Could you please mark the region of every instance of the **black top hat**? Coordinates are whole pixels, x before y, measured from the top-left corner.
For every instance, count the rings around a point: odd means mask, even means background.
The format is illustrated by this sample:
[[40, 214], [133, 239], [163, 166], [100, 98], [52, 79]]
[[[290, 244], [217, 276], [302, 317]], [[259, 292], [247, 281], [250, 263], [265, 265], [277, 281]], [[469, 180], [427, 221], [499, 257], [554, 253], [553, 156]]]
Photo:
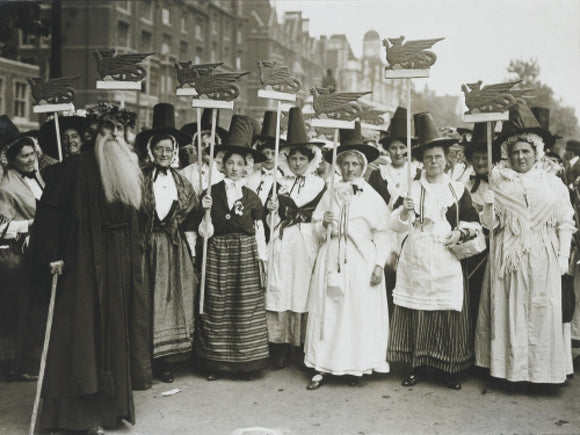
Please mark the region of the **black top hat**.
[[299, 107], [292, 107], [289, 112], [287, 138], [284, 147], [289, 147], [303, 145], [323, 146], [323, 142], [312, 141], [308, 138], [302, 112]]
[[[261, 142], [257, 145], [257, 149], [261, 151], [266, 148], [275, 148], [276, 132], [276, 123], [277, 111], [265, 111], [261, 131], [259, 135], [254, 136], [253, 140], [254, 142], [258, 141]], [[285, 139], [280, 139], [280, 146], [286, 143]]]
[[[51, 157], [58, 159], [58, 147], [56, 135], [54, 118], [45, 122], [40, 128], [38, 136], [39, 144], [43, 152]], [[87, 118], [80, 116], [75, 115], [71, 116], [59, 116], [58, 120], [61, 137], [61, 142], [63, 133], [67, 130], [72, 129], [76, 130], [82, 138], [84, 132], [87, 126]]]
[[422, 157], [423, 152], [427, 149], [435, 147], [443, 147], [445, 150], [453, 144], [458, 142], [457, 139], [443, 137], [438, 129], [432, 116], [428, 111], [423, 113], [417, 114], [416, 123], [416, 128], [418, 132], [418, 140], [420, 144], [419, 155]]
[[175, 129], [175, 116], [174, 105], [167, 103], [157, 103], [153, 109], [153, 127], [150, 129], [142, 131], [135, 137], [135, 146], [143, 156], [146, 154], [146, 148], [151, 137], [157, 134], [167, 134], [173, 136], [176, 140], [180, 148], [191, 143], [192, 139], [190, 135], [183, 131]]
[[[377, 159], [380, 154], [379, 150], [374, 146], [363, 143], [360, 123], [356, 120], [354, 129], [339, 129], [340, 139], [340, 144], [337, 148], [337, 154], [352, 150], [358, 151], [365, 155], [367, 162], [371, 162]], [[324, 154], [325, 160], [330, 163], [332, 162], [332, 152]]]
[[254, 135], [254, 121], [249, 116], [243, 115], [234, 115], [231, 120], [230, 129], [224, 143], [220, 146], [214, 148], [214, 154], [221, 150], [227, 152], [229, 151], [238, 152], [243, 155], [251, 154], [253, 157], [255, 162], [258, 163], [266, 160], [265, 156], [260, 152], [252, 148], [252, 139]]
[[538, 135], [543, 139], [546, 146], [551, 142], [553, 138], [549, 131], [541, 127], [538, 121], [530, 109], [526, 104], [518, 104], [518, 105], [509, 110], [509, 121], [505, 121], [502, 126], [502, 130], [496, 140], [500, 144], [502, 143], [511, 136], [527, 133], [532, 133]]
[[[487, 122], [480, 122], [474, 124], [471, 141], [464, 142], [465, 148], [464, 153], [467, 160], [470, 160], [474, 152], [487, 152]], [[499, 144], [492, 144], [492, 162], [498, 162], [501, 158], [501, 149]], [[493, 134], [495, 123], [492, 123], [492, 141], [493, 139]]]
[[[207, 109], [207, 108], [203, 110], [201, 120], [201, 131], [210, 131], [212, 126], [212, 109]], [[197, 122], [191, 122], [193, 123], [188, 123], [182, 126], [181, 130], [188, 134], [193, 138], [199, 130]], [[227, 136], [228, 133], [226, 129], [223, 128], [218, 125], [216, 125], [216, 134], [219, 137], [221, 142], [223, 142]], [[219, 109], [216, 118], [216, 123], [219, 124]]]
[[[531, 110], [541, 127], [547, 131], [550, 132], [550, 109], [543, 107], [533, 107], [529, 110]], [[561, 139], [563, 136], [555, 135], [550, 133], [552, 139], [546, 142], [546, 147], [551, 148], [555, 143], [557, 139]]]
[[[402, 107], [397, 107], [396, 111], [391, 119], [387, 132], [386, 136], [381, 139], [380, 142], [386, 149], [395, 139], [399, 140], [405, 144], [407, 140], [407, 109]], [[415, 137], [411, 137], [411, 144], [417, 143]]]

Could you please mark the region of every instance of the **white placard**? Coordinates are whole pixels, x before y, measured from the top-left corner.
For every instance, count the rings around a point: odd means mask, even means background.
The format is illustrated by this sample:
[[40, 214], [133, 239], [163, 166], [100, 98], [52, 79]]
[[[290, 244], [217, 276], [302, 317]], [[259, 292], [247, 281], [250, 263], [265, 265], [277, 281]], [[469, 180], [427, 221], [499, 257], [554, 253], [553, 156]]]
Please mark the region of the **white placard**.
[[177, 88], [176, 91], [176, 95], [179, 96], [197, 96], [198, 94], [195, 88], [191, 87], [193, 88]]
[[51, 113], [55, 112], [74, 111], [75, 108], [73, 103], [63, 103], [59, 104], [51, 104], [33, 105], [33, 113]]
[[96, 83], [96, 88], [103, 90], [141, 90], [142, 84], [141, 86], [141, 81], [128, 81], [106, 80], [97, 80]]
[[385, 69], [385, 78], [390, 79], [396, 79], [419, 78], [430, 78], [430, 69], [424, 69], [408, 70], [404, 69], [398, 70]]
[[276, 100], [292, 102], [296, 101], [296, 95], [294, 94], [270, 90], [258, 89], [258, 97], [260, 98]]
[[193, 99], [192, 103], [192, 107], [197, 108], [225, 109], [233, 110], [234, 105], [234, 101], [213, 100], [209, 99]]
[[311, 121], [311, 126], [317, 128], [315, 127], [322, 128], [347, 129], [354, 129], [355, 125], [355, 121], [337, 120], [331, 119], [327, 119], [313, 118]]
[[489, 122], [498, 121], [505, 121], [509, 120], [509, 112], [508, 111], [504, 112], [494, 112], [484, 113], [468, 114], [464, 114], [464, 122], [469, 123]]

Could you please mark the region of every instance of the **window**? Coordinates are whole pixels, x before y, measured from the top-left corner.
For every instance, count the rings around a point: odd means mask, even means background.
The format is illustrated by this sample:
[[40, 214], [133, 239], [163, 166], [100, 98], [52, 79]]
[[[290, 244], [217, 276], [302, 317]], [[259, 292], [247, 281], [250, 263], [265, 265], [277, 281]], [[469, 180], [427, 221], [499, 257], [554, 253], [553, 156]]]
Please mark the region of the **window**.
[[163, 35], [163, 38], [161, 44], [161, 55], [168, 55], [171, 51], [171, 42], [172, 44], [171, 36], [167, 35]]
[[142, 31], [141, 34], [141, 40], [140, 49], [144, 51], [148, 52], [152, 51], [152, 35], [150, 32]]
[[170, 25], [171, 23], [170, 17], [170, 13], [169, 9], [165, 8], [162, 8], [161, 13], [162, 23], [166, 25]]
[[154, 95], [158, 94], [159, 76], [158, 68], [153, 66], [151, 66], [149, 72], [149, 91], [151, 95]]
[[218, 18], [216, 15], [212, 15], [214, 16], [211, 16], [211, 30], [212, 34], [217, 34], [218, 32]]
[[117, 27], [117, 37], [118, 45], [122, 47], [128, 47], [130, 46], [129, 35], [129, 24], [125, 23], [126, 22], [119, 21]]
[[185, 17], [181, 17], [180, 24], [181, 22], [181, 32], [183, 33], [187, 33], [187, 21]]
[[224, 58], [227, 64], [228, 63], [229, 65], [230, 61], [230, 48], [227, 44], [223, 49], [224, 54]]
[[189, 52], [189, 48], [188, 43], [184, 41], [180, 41], [179, 52], [179, 59], [185, 60], [188, 59]]
[[41, 40], [41, 46], [44, 47], [50, 47], [51, 43], [51, 41], [50, 36], [41, 36], [40, 42]]
[[14, 117], [26, 117], [27, 113], [28, 91], [28, 87], [27, 83], [15, 81], [14, 84]]
[[223, 39], [229, 41], [230, 39], [230, 33], [231, 31], [230, 22], [228, 19], [224, 19], [223, 25], [223, 29], [225, 29], [223, 37]]
[[36, 35], [31, 33], [27, 33], [23, 31], [21, 31], [21, 45], [24, 46], [34, 46], [36, 45], [37, 37]]
[[238, 44], [242, 44], [242, 33], [241, 29], [238, 29], [236, 33], [236, 43]]
[[143, 4], [142, 5], [142, 9], [141, 16], [142, 19], [148, 22], [153, 22], [153, 10], [152, 3], [149, 1], [143, 1], [139, 3]]
[[217, 61], [217, 43], [213, 41], [210, 54], [210, 62], [212, 62], [212, 63]]
[[237, 70], [241, 70], [242, 69], [242, 65], [241, 58], [242, 57], [238, 56], [236, 58], [236, 63], [235, 67]]
[[203, 40], [203, 32], [202, 25], [198, 23], [196, 23], [195, 28], [195, 38], [198, 40]]

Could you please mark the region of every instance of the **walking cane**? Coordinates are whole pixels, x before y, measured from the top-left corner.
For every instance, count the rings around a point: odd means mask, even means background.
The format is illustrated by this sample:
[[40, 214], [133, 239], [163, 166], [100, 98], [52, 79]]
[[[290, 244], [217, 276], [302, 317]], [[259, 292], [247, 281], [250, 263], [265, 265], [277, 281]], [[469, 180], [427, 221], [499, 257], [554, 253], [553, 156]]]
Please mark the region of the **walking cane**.
[[40, 402], [47, 356], [49, 345], [54, 311], [56, 292], [58, 280], [58, 272], [55, 272], [52, 277], [51, 295], [50, 300], [43, 349], [41, 358], [39, 375], [37, 383], [36, 393], [34, 403], [32, 417], [31, 417], [29, 434], [32, 435], [34, 434], [37, 422], [39, 406]]
[[[210, 155], [208, 175], [208, 182], [207, 195], [211, 197], [212, 175], [212, 171], [214, 160], [215, 133], [216, 129], [217, 115], [217, 111], [214, 107], [212, 110], [212, 124], [211, 128]], [[202, 266], [200, 288], [200, 302], [199, 313], [204, 315], [205, 284], [206, 280], [207, 257], [208, 243], [208, 237], [204, 237], [203, 243]], [[211, 222], [211, 209], [207, 209], [205, 213], [204, 219], [206, 223]]]

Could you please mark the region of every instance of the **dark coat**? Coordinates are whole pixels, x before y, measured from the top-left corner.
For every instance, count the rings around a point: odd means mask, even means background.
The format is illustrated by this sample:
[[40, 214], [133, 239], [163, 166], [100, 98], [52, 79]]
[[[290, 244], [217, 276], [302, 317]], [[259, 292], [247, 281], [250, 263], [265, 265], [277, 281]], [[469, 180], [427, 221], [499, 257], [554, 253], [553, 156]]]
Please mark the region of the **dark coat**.
[[[45, 265], [59, 259], [64, 260], [64, 271], [59, 280], [51, 340], [47, 361], [43, 397], [68, 397], [99, 393], [114, 395], [129, 383], [132, 369], [136, 387], [145, 388], [151, 385], [150, 349], [149, 338], [143, 331], [149, 328], [149, 305], [142, 281], [142, 248], [137, 210], [118, 203], [108, 203], [105, 199], [94, 153], [85, 153], [65, 160], [57, 174], [58, 178], [45, 191], [38, 206], [32, 241], [38, 262]], [[112, 360], [119, 360], [119, 352], [126, 356], [127, 364], [112, 366]], [[116, 252], [107, 252], [109, 246], [117, 246]], [[113, 323], [118, 330], [111, 330]], [[132, 409], [132, 401], [127, 406]]]

